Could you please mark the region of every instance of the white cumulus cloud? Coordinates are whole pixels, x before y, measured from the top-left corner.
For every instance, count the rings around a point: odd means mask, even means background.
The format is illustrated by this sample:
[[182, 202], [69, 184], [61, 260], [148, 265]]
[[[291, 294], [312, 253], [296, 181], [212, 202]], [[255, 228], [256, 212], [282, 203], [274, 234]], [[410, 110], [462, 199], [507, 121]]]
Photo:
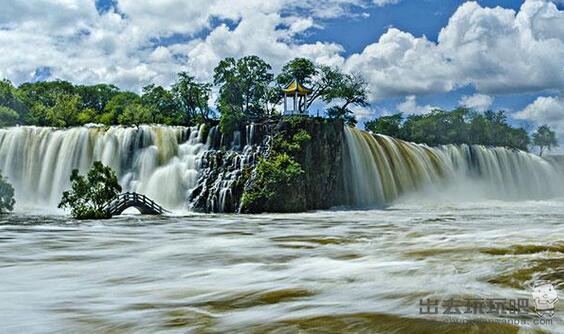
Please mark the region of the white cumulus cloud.
[[418, 105], [417, 103], [416, 96], [412, 95], [413, 96], [407, 96], [403, 102], [399, 103], [396, 107], [398, 111], [406, 115], [417, 115], [426, 114], [437, 108], [430, 105]]
[[563, 142], [564, 138], [564, 99], [561, 94], [560, 96], [543, 96], [539, 97], [532, 103], [527, 106], [522, 110], [512, 115], [516, 119], [532, 121], [537, 126], [546, 124], [555, 130], [561, 143]]
[[557, 9], [554, 3], [544, 0], [526, 0], [518, 12], [500, 7], [490, 8], [481, 7], [477, 2], [467, 2], [459, 7], [439, 34], [437, 44], [424, 37], [418, 37], [391, 27], [377, 42], [366, 47], [361, 53], [353, 55], [346, 61], [346, 66], [349, 70], [364, 73], [370, 84], [373, 99], [413, 94], [445, 93], [461, 86], [472, 85], [482, 94], [498, 94], [528, 92], [559, 89], [564, 87], [564, 12]]
[[475, 94], [471, 96], [463, 96], [458, 103], [462, 106], [474, 109], [478, 111], [485, 111], [489, 109], [493, 102], [494, 98], [488, 95], [482, 94]]
[[117, 9], [99, 13], [93, 0], [39, 0], [35, 1], [3, 1], [0, 13], [0, 75], [18, 83], [33, 80], [37, 68], [47, 68], [53, 77], [81, 83], [110, 82], [126, 89], [138, 89], [149, 82], [169, 86], [178, 71], [187, 70], [202, 79], [209, 79], [219, 59], [229, 56], [237, 57], [253, 54], [266, 58], [276, 69], [295, 56], [309, 57], [317, 62], [343, 67], [348, 71], [361, 72], [368, 80], [371, 100], [445, 92], [467, 85], [475, 86], [479, 94], [490, 95], [563, 89], [564, 85], [564, 12], [558, 10], [555, 4], [546, 0], [526, 0], [519, 11], [501, 8], [485, 8], [474, 2], [466, 2], [459, 7], [439, 34], [437, 42], [392, 27], [361, 52], [344, 59], [342, 45], [328, 41], [304, 42], [302, 36], [315, 27], [322, 27], [325, 19], [345, 15], [359, 15], [365, 8], [395, 3], [399, 0], [326, 0], [321, 6], [318, 0], [166, 0], [117, 0]]

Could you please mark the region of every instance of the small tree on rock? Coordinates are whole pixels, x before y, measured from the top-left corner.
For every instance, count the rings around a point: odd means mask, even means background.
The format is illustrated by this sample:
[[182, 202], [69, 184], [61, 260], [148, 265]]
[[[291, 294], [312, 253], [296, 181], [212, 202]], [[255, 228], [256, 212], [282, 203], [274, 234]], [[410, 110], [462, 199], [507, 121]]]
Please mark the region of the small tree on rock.
[[12, 211], [15, 204], [14, 193], [14, 189], [11, 184], [6, 181], [0, 173], [0, 213], [8, 212]]
[[122, 190], [115, 173], [110, 167], [105, 166], [97, 160], [86, 176], [79, 175], [78, 169], [73, 170], [70, 179], [72, 183], [71, 190], [63, 193], [62, 199], [58, 207], [63, 209], [70, 208], [73, 216], [78, 219], [106, 219], [111, 217], [103, 208], [104, 205], [118, 196]]

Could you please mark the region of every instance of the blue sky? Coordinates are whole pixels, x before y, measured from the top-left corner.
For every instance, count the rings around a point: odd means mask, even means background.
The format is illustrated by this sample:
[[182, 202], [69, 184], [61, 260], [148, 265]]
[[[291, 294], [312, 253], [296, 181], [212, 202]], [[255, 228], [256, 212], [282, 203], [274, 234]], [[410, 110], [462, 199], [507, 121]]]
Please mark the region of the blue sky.
[[354, 110], [361, 122], [379, 115], [401, 111], [407, 114], [427, 112], [434, 108], [452, 108], [463, 105], [481, 110], [505, 109], [515, 122], [531, 126], [548, 123], [564, 136], [564, 0], [481, 0], [472, 2], [449, 0], [180, 0], [39, 0], [32, 3], [25, 1], [6, 2], [0, 15], [0, 42], [7, 51], [0, 53], [0, 76], [19, 84], [26, 81], [62, 79], [80, 83], [111, 82], [124, 89], [137, 90], [150, 82], [166, 86], [174, 82], [177, 71], [188, 71], [201, 80], [209, 80], [214, 67], [221, 58], [255, 54], [269, 60], [275, 71], [294, 56], [307, 57], [319, 63], [362, 74], [369, 84], [371, 108]]

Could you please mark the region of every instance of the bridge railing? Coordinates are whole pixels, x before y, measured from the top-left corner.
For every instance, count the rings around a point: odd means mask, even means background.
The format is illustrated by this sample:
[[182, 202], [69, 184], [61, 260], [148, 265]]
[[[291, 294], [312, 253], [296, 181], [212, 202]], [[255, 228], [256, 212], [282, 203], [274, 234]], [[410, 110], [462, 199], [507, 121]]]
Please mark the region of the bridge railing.
[[146, 196], [144, 195], [133, 192], [127, 192], [121, 194], [113, 200], [106, 204], [103, 208], [104, 210], [112, 212], [112, 211], [117, 209], [123, 205], [132, 204], [143, 204], [147, 206], [156, 212], [163, 213], [168, 211]]

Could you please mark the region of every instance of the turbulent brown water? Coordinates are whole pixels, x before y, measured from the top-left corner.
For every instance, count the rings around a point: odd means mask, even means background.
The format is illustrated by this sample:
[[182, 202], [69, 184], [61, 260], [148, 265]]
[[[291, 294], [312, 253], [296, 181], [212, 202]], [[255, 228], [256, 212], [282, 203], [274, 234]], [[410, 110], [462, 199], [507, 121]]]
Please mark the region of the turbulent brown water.
[[[143, 126], [136, 128], [77, 128], [64, 130], [30, 127], [0, 129], [0, 168], [17, 190], [16, 214], [0, 217], [0, 333], [219, 333], [489, 333], [564, 332], [564, 301], [559, 302], [551, 324], [539, 324], [529, 292], [532, 281], [551, 280], [564, 298], [564, 175], [561, 163], [522, 152], [477, 146], [445, 146], [432, 148], [345, 128], [343, 204], [353, 207], [389, 206], [380, 210], [315, 212], [291, 215], [197, 215], [188, 213], [190, 193], [200, 179], [202, 158], [215, 141], [213, 130], [206, 136], [202, 128]], [[146, 194], [180, 215], [155, 218], [129, 214], [106, 221], [74, 222], [53, 209], [68, 185], [68, 176], [74, 167], [84, 171], [97, 159], [115, 168], [124, 189]], [[527, 299], [530, 305], [525, 314], [473, 314], [445, 315], [442, 303], [437, 314], [420, 314], [421, 300], [463, 300], [468, 298]], [[252, 151], [252, 130], [237, 137], [231, 145], [242, 157]], [[218, 180], [220, 209], [227, 206], [230, 177]]]
[[[111, 333], [264, 333], [324, 332], [329, 333], [469, 333], [564, 332], [564, 302], [559, 303], [551, 325], [536, 325], [532, 322], [539, 318], [530, 309], [528, 315], [421, 315], [420, 299], [501, 298], [530, 298], [528, 284], [535, 279], [550, 279], [558, 288], [562, 300], [564, 288], [564, 200], [512, 202], [485, 201], [470, 203], [412, 202], [405, 199], [384, 210], [319, 212], [290, 215], [194, 215], [154, 218], [131, 215], [104, 221], [75, 222], [61, 216], [34, 216], [18, 214], [0, 217], [0, 333], [75, 333], [88, 332]], [[505, 323], [460, 324], [444, 322], [448, 319], [469, 320], [488, 319]], [[519, 320], [529, 324], [506, 323]]]

